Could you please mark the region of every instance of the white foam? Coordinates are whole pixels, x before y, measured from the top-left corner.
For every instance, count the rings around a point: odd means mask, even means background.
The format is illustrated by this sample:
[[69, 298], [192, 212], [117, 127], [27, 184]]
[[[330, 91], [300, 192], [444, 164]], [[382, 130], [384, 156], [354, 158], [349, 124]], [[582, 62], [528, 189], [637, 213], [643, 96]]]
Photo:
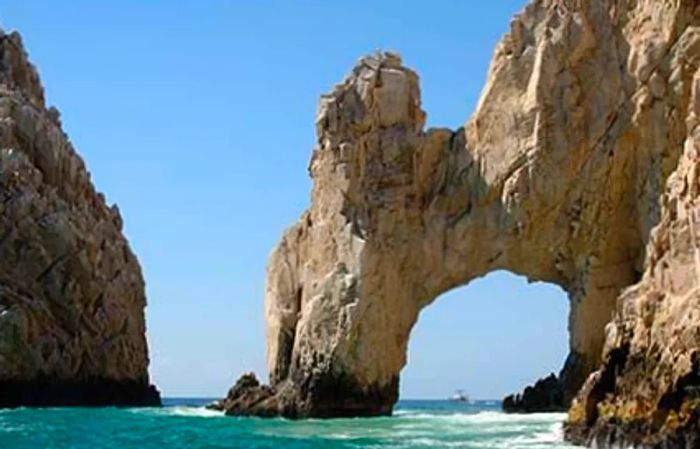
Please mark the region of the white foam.
[[203, 417], [220, 417], [225, 416], [224, 413], [225, 412], [208, 409], [204, 407], [196, 407], [178, 406], [166, 408], [173, 415], [180, 416]]
[[215, 417], [225, 417], [224, 412], [208, 409], [204, 407], [184, 406], [167, 406], [160, 408], [148, 408], [130, 409], [130, 412], [137, 414], [151, 414], [175, 416], [198, 417], [208, 418]]
[[511, 423], [515, 424], [520, 423], [527, 424], [539, 422], [545, 423], [552, 422], [562, 422], [565, 418], [567, 414], [559, 413], [547, 413], [517, 414], [507, 414], [502, 412], [488, 411], [484, 411], [476, 413], [453, 413], [445, 414], [421, 412], [413, 412], [401, 411], [401, 413], [396, 412], [395, 416], [402, 419], [421, 420], [434, 420], [481, 424], [496, 423], [500, 424]]
[[[431, 413], [426, 410], [396, 412], [396, 423], [390, 431], [391, 436], [399, 439], [396, 443], [403, 447], [428, 447], [441, 448], [464, 447], [465, 441], [469, 441], [469, 447], [488, 449], [540, 449], [571, 448], [563, 439], [563, 422], [566, 415], [562, 413], [514, 414], [492, 411], [483, 411], [476, 413]], [[434, 436], [436, 432], [452, 435], [451, 442]], [[409, 439], [413, 442], [409, 446], [405, 446], [404, 439]]]

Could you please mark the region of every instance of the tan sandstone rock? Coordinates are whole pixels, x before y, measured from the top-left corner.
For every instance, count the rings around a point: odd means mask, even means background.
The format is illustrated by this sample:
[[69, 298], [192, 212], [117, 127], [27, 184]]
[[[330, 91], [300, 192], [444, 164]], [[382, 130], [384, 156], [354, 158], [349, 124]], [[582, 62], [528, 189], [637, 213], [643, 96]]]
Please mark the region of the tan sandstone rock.
[[270, 257], [265, 302], [271, 389], [250, 407], [253, 413], [294, 417], [389, 414], [397, 397], [399, 373], [406, 362], [407, 341], [420, 311], [442, 293], [500, 268], [561, 286], [570, 295], [570, 354], [559, 377], [568, 402], [592, 372], [573, 405], [566, 432], [574, 441], [686, 444], [698, 427], [698, 377], [700, 256], [698, 250], [700, 215], [696, 213], [698, 151], [696, 147], [700, 57], [700, 6], [692, 0], [534, 0], [511, 22], [511, 29], [496, 49], [476, 112], [462, 130], [424, 129], [425, 113], [421, 110], [417, 76], [394, 55], [380, 54], [362, 59], [345, 80], [320, 100], [317, 121], [317, 144], [308, 167], [314, 184], [309, 210], [286, 232]]
[[92, 405], [115, 404], [151, 405], [160, 404], [158, 392], [149, 384], [144, 312], [146, 301], [141, 270], [122, 233], [122, 219], [116, 206], [108, 207], [103, 196], [94, 189], [85, 166], [61, 128], [58, 112], [53, 108], [46, 108], [43, 92], [36, 70], [28, 61], [19, 35], [0, 33], [0, 406], [37, 405]]

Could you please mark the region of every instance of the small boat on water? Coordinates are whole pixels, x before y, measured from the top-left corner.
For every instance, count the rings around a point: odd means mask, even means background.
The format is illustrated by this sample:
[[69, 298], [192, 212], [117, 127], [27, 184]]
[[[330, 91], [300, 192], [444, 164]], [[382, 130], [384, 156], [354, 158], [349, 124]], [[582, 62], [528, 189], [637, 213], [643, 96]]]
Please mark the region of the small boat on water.
[[471, 400], [468, 394], [462, 390], [458, 390], [450, 397], [450, 401], [457, 402], [471, 402]]

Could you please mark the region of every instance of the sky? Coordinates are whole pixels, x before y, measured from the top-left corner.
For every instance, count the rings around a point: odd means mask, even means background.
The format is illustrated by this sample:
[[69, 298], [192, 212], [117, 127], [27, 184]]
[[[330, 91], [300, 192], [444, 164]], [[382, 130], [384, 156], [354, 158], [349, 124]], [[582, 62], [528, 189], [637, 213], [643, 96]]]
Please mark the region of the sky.
[[[0, 23], [4, 30], [19, 30], [45, 85], [48, 102], [61, 110], [64, 127], [91, 172], [94, 183], [110, 202], [118, 204], [125, 222], [125, 232], [142, 265], [147, 285], [147, 328], [151, 357], [151, 376], [165, 396], [221, 397], [242, 371], [253, 370], [266, 379], [263, 304], [266, 258], [285, 228], [294, 222], [307, 205], [310, 185], [306, 167], [314, 144], [314, 117], [318, 97], [344, 78], [359, 57], [379, 49], [400, 52], [406, 64], [419, 72], [428, 125], [458, 127], [465, 122], [475, 107], [495, 44], [508, 27], [511, 17], [525, 5], [523, 0], [481, 2], [440, 0], [424, 3], [397, 0], [340, 2], [313, 0], [284, 1], [36, 0], [0, 0]], [[568, 302], [563, 292], [552, 285], [530, 284], [510, 273], [495, 273], [444, 295], [423, 312], [410, 340], [409, 363], [402, 373], [401, 396], [405, 398], [444, 398], [460, 387], [480, 398], [498, 398], [551, 371], [558, 371], [566, 355]]]

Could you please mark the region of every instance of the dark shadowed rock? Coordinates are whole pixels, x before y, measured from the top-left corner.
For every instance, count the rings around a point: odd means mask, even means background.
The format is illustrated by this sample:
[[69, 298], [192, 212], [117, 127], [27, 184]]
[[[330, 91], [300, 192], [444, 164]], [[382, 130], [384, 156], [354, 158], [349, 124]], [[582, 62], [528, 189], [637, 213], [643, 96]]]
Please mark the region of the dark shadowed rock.
[[225, 411], [227, 415], [241, 415], [274, 416], [279, 415], [276, 401], [268, 402], [265, 401], [273, 397], [275, 391], [270, 387], [265, 385], [261, 385], [254, 373], [245, 373], [240, 377], [229, 391], [226, 397], [209, 405], [208, 408], [215, 410]]
[[561, 412], [566, 410], [569, 404], [565, 403], [565, 392], [563, 387], [556, 375], [552, 373], [547, 377], [539, 380], [532, 386], [526, 387], [522, 393], [507, 396], [503, 401], [503, 410], [508, 413]]

